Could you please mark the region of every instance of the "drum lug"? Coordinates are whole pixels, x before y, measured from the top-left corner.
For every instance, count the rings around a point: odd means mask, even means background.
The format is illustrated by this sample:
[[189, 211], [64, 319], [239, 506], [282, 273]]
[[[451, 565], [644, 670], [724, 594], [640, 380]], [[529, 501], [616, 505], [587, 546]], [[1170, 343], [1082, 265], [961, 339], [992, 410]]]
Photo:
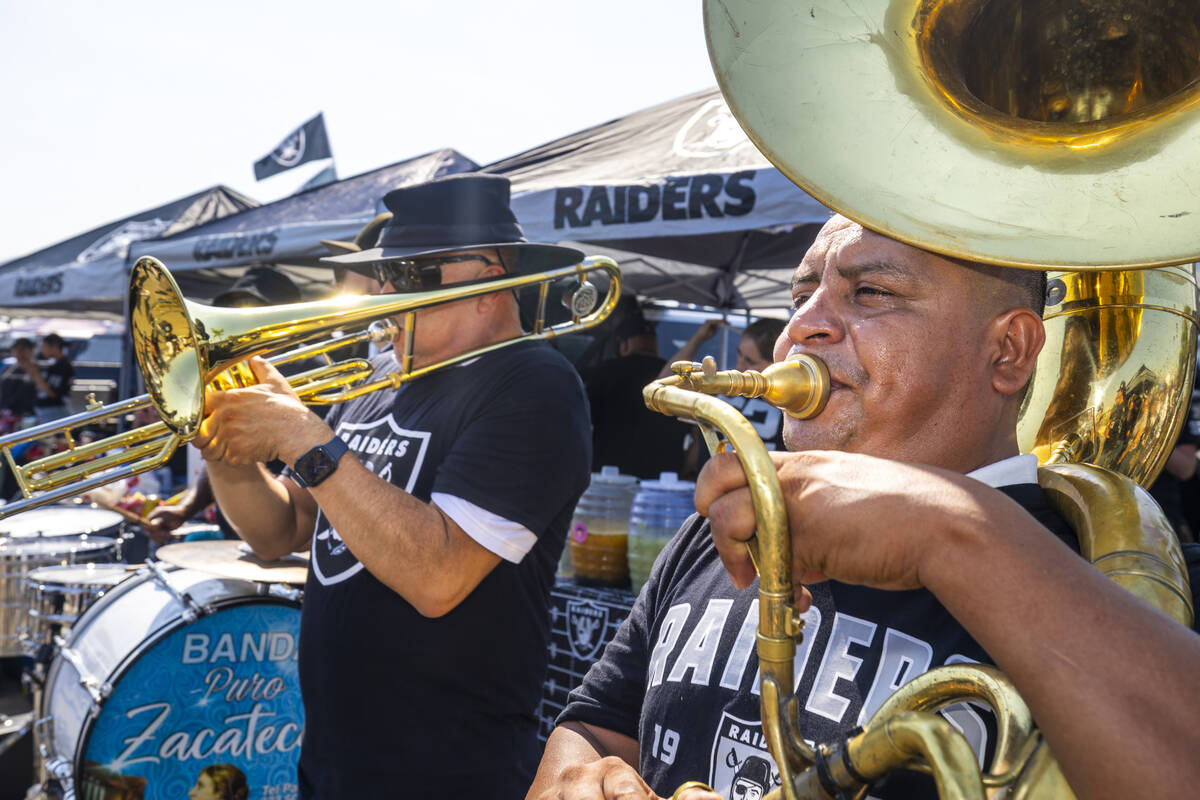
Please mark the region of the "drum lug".
[[186, 623], [191, 623], [203, 615], [211, 614], [213, 610], [210, 606], [197, 603], [187, 592], [180, 592], [168, 580], [166, 571], [159, 562], [148, 562], [147, 563], [153, 574], [154, 580], [166, 589], [182, 607], [182, 616]]
[[60, 757], [56, 757], [46, 761], [45, 766], [49, 775], [60, 781], [71, 781], [73, 778], [73, 766], [71, 760]]
[[33, 731], [35, 739], [38, 743], [38, 748], [40, 757], [47, 766], [52, 760], [48, 743], [51, 739], [53, 734], [52, 729], [53, 717], [48, 715], [37, 719], [33, 723]]
[[92, 700], [92, 710], [98, 714], [104, 701], [112, 691], [112, 685], [95, 677], [86, 671], [86, 666], [78, 652], [71, 648], [66, 646], [66, 642], [60, 637], [55, 637], [55, 642], [58, 646], [60, 655], [74, 667], [79, 676], [79, 683], [88, 693]]
[[278, 583], [273, 583], [268, 585], [265, 591], [267, 595], [284, 599], [288, 601], [297, 603], [301, 602], [303, 594], [302, 590], [286, 584]]

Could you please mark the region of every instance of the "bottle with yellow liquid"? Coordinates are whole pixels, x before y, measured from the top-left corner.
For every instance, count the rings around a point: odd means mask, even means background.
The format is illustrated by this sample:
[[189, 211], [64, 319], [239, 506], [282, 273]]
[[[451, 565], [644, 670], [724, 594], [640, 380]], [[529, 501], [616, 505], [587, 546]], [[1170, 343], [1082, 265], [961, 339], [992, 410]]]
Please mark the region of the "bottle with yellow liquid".
[[627, 587], [629, 583], [627, 552], [630, 513], [634, 497], [639, 487], [637, 477], [620, 474], [617, 467], [606, 466], [598, 473], [593, 473], [591, 481], [576, 507], [569, 533], [569, 550], [576, 583], [587, 586], [612, 587]]

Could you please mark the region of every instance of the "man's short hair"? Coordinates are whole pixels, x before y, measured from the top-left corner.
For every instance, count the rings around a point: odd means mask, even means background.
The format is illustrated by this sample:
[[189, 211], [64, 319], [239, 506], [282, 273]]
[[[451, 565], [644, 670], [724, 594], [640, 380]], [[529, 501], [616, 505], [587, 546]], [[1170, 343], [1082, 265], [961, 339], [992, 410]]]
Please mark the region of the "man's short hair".
[[1032, 310], [1040, 316], [1044, 314], [1047, 283], [1046, 271], [999, 266], [950, 257], [953, 262], [999, 281], [1009, 286], [1013, 291], [1005, 295], [1006, 299]]
[[13, 341], [11, 348], [14, 350], [19, 348], [23, 348], [31, 350], [34, 348], [34, 343], [31, 339], [24, 337], [20, 337]]
[[42, 338], [42, 342], [61, 349], [65, 346], [65, 341], [58, 333], [51, 333], [47, 334]]

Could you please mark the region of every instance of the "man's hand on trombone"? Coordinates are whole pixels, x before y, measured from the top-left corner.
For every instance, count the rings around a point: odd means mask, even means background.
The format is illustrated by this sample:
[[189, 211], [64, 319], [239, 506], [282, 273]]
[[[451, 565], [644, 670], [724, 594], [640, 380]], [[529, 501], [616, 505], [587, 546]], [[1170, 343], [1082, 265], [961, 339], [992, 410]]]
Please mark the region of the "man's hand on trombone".
[[200, 449], [205, 459], [235, 465], [246, 465], [280, 459], [289, 465], [310, 449], [331, 439], [334, 434], [323, 421], [303, 404], [284, 376], [265, 359], [254, 357], [247, 362], [258, 383], [252, 386], [226, 391], [208, 391], [205, 395], [206, 416], [193, 443]]

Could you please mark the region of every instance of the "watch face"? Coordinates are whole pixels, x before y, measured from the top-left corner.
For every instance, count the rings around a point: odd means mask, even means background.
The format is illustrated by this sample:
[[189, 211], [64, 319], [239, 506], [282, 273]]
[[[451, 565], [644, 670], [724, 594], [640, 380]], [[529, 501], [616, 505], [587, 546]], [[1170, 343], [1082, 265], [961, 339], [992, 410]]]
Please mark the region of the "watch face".
[[297, 466], [302, 478], [310, 485], [314, 485], [333, 470], [336, 463], [327, 451], [318, 448], [311, 451], [305, 456]]

